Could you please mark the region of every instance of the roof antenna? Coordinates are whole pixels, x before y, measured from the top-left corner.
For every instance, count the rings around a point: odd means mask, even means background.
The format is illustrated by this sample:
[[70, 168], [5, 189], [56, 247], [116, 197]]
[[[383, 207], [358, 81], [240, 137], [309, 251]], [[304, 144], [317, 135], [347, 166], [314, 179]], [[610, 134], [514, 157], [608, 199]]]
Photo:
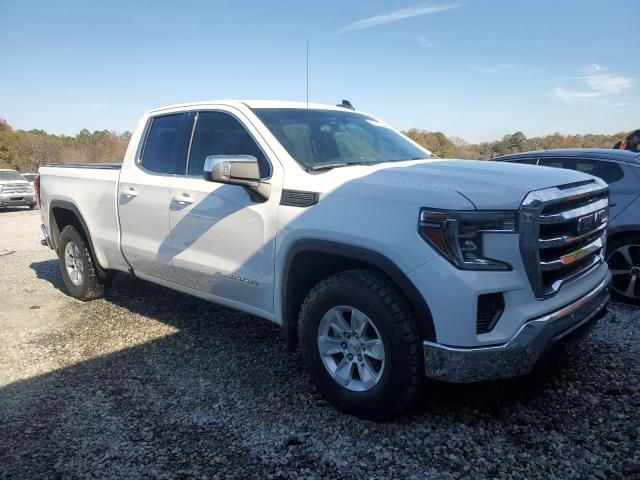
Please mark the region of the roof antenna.
[[306, 43], [306, 101], [307, 111], [309, 107], [309, 40], [307, 40]]

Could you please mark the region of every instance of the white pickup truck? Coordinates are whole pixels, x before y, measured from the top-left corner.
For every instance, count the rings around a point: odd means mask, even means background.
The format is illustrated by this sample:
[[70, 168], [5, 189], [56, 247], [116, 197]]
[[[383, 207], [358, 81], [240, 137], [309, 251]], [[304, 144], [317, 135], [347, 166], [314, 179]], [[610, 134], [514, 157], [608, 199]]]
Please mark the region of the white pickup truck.
[[574, 171], [504, 163], [439, 159], [380, 120], [342, 106], [267, 101], [212, 101], [159, 108], [145, 114], [134, 132], [122, 164], [53, 165], [40, 168], [43, 233], [47, 244], [58, 253], [64, 283], [73, 297], [88, 301], [106, 294], [113, 273], [119, 271], [281, 324], [289, 347], [301, 350], [301, 361], [322, 394], [339, 409], [364, 418], [383, 419], [397, 415], [418, 399], [426, 378], [460, 383], [525, 375], [556, 352], [579, 342], [604, 314], [609, 296], [610, 275], [604, 258], [609, 192], [603, 180]]

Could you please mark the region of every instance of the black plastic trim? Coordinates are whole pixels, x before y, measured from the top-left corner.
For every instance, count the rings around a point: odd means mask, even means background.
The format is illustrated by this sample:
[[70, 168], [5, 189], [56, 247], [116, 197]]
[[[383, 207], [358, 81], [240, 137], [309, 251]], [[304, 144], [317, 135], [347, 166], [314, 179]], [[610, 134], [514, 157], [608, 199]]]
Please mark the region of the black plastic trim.
[[423, 336], [422, 340], [437, 342], [434, 323], [428, 306], [424, 298], [413, 283], [398, 266], [385, 256], [370, 249], [326, 240], [309, 239], [295, 241], [287, 252], [284, 266], [281, 289], [283, 328], [287, 345], [292, 349], [296, 345], [297, 331], [297, 319], [288, 318], [287, 307], [287, 287], [291, 269], [297, 255], [306, 252], [324, 253], [338, 256], [368, 264], [384, 272], [406, 296], [411, 304], [418, 318], [420, 330]]
[[294, 190], [288, 190], [286, 189], [282, 191], [280, 205], [305, 208], [316, 204], [319, 200], [319, 195], [317, 192], [313, 192]]
[[[78, 220], [83, 231], [83, 233], [87, 241], [91, 256], [99, 278], [103, 279], [107, 277], [107, 273], [100, 265], [97, 260], [97, 259], [88, 227], [76, 205], [70, 202], [61, 200], [52, 200], [49, 205], [49, 215], [50, 235], [51, 241], [54, 247], [54, 251], [58, 252], [57, 238], [51, 235], [51, 222], [56, 220], [53, 211], [56, 208], [64, 209], [72, 212]], [[60, 231], [56, 221], [56, 228], [59, 235]]]

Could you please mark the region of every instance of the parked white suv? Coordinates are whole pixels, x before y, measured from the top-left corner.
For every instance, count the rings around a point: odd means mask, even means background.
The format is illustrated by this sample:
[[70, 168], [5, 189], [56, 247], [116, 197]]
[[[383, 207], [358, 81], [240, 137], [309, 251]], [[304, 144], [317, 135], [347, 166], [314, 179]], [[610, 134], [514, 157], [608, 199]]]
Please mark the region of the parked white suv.
[[33, 185], [18, 172], [14, 170], [6, 169], [0, 169], [0, 208], [16, 207], [21, 206], [27, 206], [32, 210], [36, 205], [36, 200], [35, 191]]
[[572, 345], [585, 336], [605, 311], [610, 275], [603, 259], [608, 207], [607, 185], [597, 178], [574, 171], [490, 162], [433, 159], [430, 153], [378, 119], [340, 106], [264, 101], [217, 101], [165, 107], [144, 114], [132, 137], [122, 165], [59, 165], [40, 168], [43, 229], [46, 242], [57, 251], [65, 284], [72, 296], [85, 301], [103, 296], [110, 285], [112, 271], [128, 272], [146, 280], [253, 314], [281, 325], [290, 348], [300, 347], [303, 364], [323, 395], [340, 410], [365, 418], [382, 419], [397, 415], [417, 400], [424, 377], [454, 382], [469, 382], [527, 374], [552, 351]]

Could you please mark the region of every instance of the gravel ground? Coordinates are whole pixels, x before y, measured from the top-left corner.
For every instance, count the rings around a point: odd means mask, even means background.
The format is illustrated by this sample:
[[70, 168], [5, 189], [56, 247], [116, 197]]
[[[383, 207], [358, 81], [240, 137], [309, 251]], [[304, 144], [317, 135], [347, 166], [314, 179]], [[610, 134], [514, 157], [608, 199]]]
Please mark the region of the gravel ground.
[[312, 388], [296, 356], [288, 356], [278, 328], [266, 322], [119, 274], [107, 299], [82, 304], [65, 295], [53, 252], [39, 245], [39, 211], [0, 211], [0, 478], [78, 477], [93, 478], [147, 477], [166, 478], [480, 478], [640, 478], [640, 341], [640, 309], [616, 304], [590, 337], [551, 370], [523, 379], [466, 386], [428, 384], [424, 399], [414, 411], [393, 423], [375, 424], [336, 413]]

